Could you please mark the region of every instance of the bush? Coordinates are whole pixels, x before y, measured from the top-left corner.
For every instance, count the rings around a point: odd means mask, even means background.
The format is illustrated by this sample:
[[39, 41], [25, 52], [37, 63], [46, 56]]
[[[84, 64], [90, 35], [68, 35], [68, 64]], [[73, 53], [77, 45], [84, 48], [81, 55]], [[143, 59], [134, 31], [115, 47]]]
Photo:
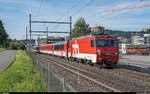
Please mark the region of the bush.
[[134, 47], [135, 50], [139, 50], [139, 48], [137, 45], [135, 46]]
[[23, 50], [26, 49], [25, 45], [18, 43], [13, 43], [13, 42], [9, 44], [9, 47], [12, 49], [19, 49]]
[[16, 44], [12, 42], [9, 44], [9, 47], [12, 49], [17, 49]]
[[25, 50], [26, 49], [25, 45], [21, 44], [19, 46], [21, 50]]

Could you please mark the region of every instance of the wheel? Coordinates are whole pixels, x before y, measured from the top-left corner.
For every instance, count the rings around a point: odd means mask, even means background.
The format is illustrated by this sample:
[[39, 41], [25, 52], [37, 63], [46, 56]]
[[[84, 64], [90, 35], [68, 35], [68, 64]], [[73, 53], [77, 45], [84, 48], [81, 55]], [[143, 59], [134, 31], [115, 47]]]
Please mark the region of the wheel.
[[85, 58], [84, 60], [84, 64], [87, 64], [87, 60]]
[[89, 64], [93, 67], [96, 65], [93, 63]]
[[85, 60], [81, 59], [81, 63], [84, 63], [84, 61]]

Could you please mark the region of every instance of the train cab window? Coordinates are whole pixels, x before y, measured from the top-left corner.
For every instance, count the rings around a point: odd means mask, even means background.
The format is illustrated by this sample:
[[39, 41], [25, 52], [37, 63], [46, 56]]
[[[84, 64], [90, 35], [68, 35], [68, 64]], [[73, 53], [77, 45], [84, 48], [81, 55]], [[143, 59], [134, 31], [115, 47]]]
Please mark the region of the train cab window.
[[94, 40], [91, 40], [91, 47], [95, 47], [94, 44]]
[[[91, 47], [118, 47], [118, 40], [91, 40]], [[94, 44], [95, 41], [95, 46]]]

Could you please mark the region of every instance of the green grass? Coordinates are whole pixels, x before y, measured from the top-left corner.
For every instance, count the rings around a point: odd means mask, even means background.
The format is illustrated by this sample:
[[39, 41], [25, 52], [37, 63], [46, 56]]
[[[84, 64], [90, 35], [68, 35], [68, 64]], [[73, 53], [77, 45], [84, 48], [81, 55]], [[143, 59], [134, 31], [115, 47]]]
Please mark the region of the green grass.
[[19, 54], [17, 55], [16, 60], [9, 69], [4, 72], [0, 73], [0, 92], [47, 92], [47, 89], [46, 82], [42, 81], [41, 82], [40, 75], [39, 73], [36, 73], [35, 69], [32, 64], [32, 60], [26, 55], [25, 51], [19, 50]]
[[0, 48], [0, 52], [2, 52], [6, 50], [5, 48]]

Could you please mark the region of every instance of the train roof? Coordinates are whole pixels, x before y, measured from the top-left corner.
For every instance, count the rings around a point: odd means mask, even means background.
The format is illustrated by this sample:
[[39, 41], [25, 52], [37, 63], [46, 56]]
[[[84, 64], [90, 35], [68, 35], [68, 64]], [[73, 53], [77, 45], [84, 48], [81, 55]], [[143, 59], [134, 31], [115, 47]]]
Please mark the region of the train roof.
[[55, 45], [59, 45], [63, 44], [65, 44], [63, 43], [67, 41], [63, 41], [59, 42], [53, 43]]
[[[101, 35], [97, 34], [93, 35], [95, 34], [92, 35], [92, 34], [88, 35], [75, 38], [72, 38], [72, 40], [77, 40], [89, 38], [96, 38], [101, 37], [105, 37], [107, 36], [105, 34]], [[109, 38], [118, 38], [114, 36], [109, 36], [107, 35]]]

